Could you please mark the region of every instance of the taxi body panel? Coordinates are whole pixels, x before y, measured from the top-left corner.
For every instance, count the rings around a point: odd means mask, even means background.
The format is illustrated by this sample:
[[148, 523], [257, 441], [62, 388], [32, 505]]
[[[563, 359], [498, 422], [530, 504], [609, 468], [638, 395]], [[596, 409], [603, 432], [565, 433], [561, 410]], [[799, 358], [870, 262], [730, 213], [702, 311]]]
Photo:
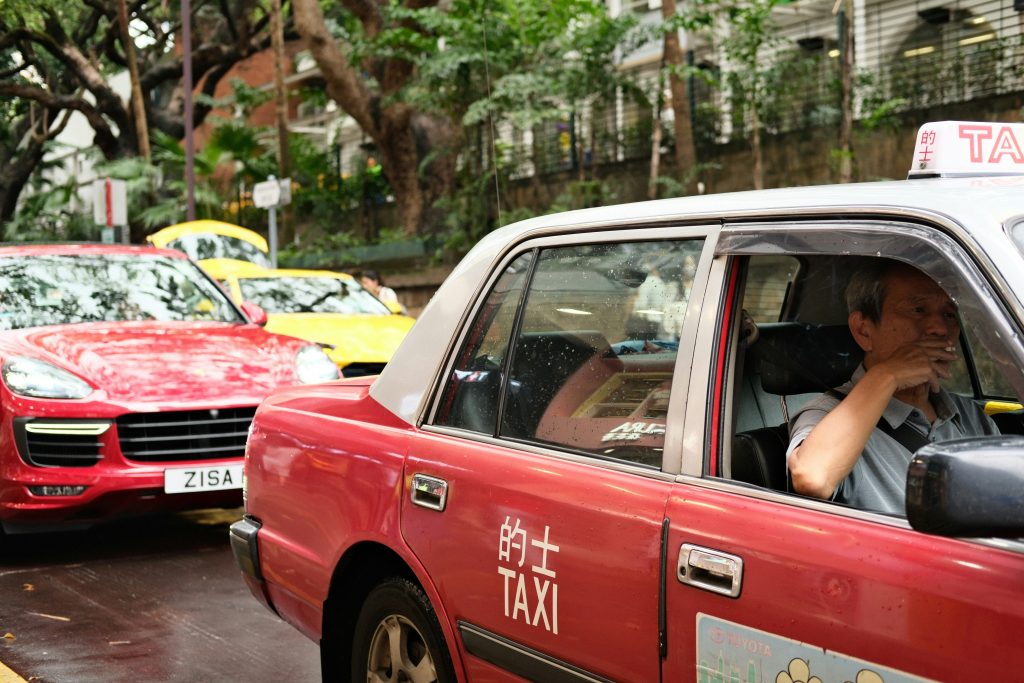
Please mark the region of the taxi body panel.
[[[99, 245], [53, 245], [0, 248], [0, 275], [7, 288], [0, 315], [0, 362], [5, 372], [0, 387], [0, 524], [6, 531], [30, 531], [86, 525], [112, 517], [160, 510], [239, 505], [242, 455], [246, 430], [257, 405], [276, 387], [297, 383], [296, 355], [309, 344], [284, 336], [274, 335], [247, 321], [220, 290], [178, 251]], [[43, 368], [81, 389], [82, 396], [36, 395], [11, 387], [9, 372], [32, 380], [33, 370], [13, 370], [20, 362]], [[112, 275], [101, 275], [94, 281], [75, 280], [86, 272], [118, 274], [135, 282], [132, 295], [113, 295]], [[174, 492], [165, 479], [171, 469], [189, 478], [182, 492]], [[194, 304], [174, 298], [187, 295]]]
[[[248, 519], [262, 527], [254, 540], [265, 582], [250, 581], [286, 619], [320, 643], [325, 670], [362, 672], [354, 631], [360, 607], [373, 601], [373, 587], [395, 575], [413, 579], [434, 607], [456, 680], [696, 681], [829, 680], [863, 683], [1004, 678], [1014, 665], [1024, 618], [1024, 544], [1017, 538], [946, 538], [914, 530], [906, 518], [796, 495], [787, 488], [783, 448], [775, 480], [743, 471], [751, 440], [760, 448], [786, 422], [788, 407], [831, 386], [771, 390], [759, 355], [777, 331], [808, 333], [846, 323], [843, 293], [850, 274], [868, 259], [887, 258], [911, 264], [935, 279], [958, 305], [965, 331], [960, 343], [965, 367], [956, 391], [981, 403], [993, 399], [1017, 405], [1024, 394], [1024, 240], [1014, 236], [1024, 217], [1024, 177], [991, 177], [872, 183], [692, 197], [593, 209], [533, 219], [486, 235], [442, 285], [379, 378], [372, 382], [276, 392], [260, 407], [247, 451]], [[1024, 434], [1024, 416], [1011, 409], [997, 423], [1008, 433]], [[817, 362], [796, 346], [782, 349], [798, 370]], [[667, 298], [663, 309], [638, 300], [651, 294]], [[1008, 500], [1007, 515], [1023, 522]]]
[[[718, 673], [717, 647], [727, 653], [723, 660], [747, 678], [747, 661], [769, 660], [765, 652], [774, 645], [768, 634], [781, 634], [804, 645], [812, 665], [822, 666], [824, 650], [860, 660], [844, 680], [854, 681], [859, 670], [874, 670], [885, 680], [916, 680], [896, 676], [909, 673], [930, 680], [959, 680], [967, 670], [979, 680], [998, 680], [1004, 677], [1017, 629], [1024, 627], [1020, 591], [1021, 554], [954, 539], [929, 537], [886, 523], [867, 523], [834, 515], [819, 515], [811, 528], [805, 512], [783, 502], [752, 499], [737, 492], [697, 485], [675, 494], [665, 515], [673, 521], [668, 542], [671, 549], [687, 543], [743, 556], [743, 592], [739, 600], [723, 600], [721, 596], [675, 582], [668, 591], [667, 608], [670, 649], [665, 662], [666, 677], [680, 680]], [[714, 615], [717, 638], [699, 629], [700, 615]], [[948, 652], [950, 643], [971, 643], [970, 654]], [[758, 668], [759, 681], [779, 673]], [[758, 636], [750, 635], [749, 625], [757, 624]]]

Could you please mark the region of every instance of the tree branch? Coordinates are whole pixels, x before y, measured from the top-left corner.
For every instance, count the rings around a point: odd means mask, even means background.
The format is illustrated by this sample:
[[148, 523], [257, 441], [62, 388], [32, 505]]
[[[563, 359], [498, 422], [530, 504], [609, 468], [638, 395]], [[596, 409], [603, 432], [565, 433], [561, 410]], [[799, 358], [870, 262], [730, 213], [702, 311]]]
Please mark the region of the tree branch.
[[378, 4], [373, 0], [341, 0], [341, 4], [353, 14], [361, 23], [367, 36], [372, 39], [379, 35], [383, 27], [383, 18]]
[[69, 96], [59, 95], [38, 87], [6, 82], [0, 82], [0, 94], [33, 101], [53, 110], [75, 110], [83, 114], [95, 132], [95, 143], [101, 150], [107, 158], [113, 158], [117, 156], [118, 148], [117, 140], [108, 124], [99, 111], [83, 98], [76, 96]]
[[[358, 124], [370, 137], [375, 138], [381, 135], [379, 112], [375, 114], [372, 107], [373, 96], [362, 82], [347, 57], [338, 46], [337, 42], [326, 27], [322, 11], [317, 0], [292, 0], [296, 28], [305, 40], [324, 76], [328, 93], [344, 111], [354, 118]], [[353, 0], [346, 0], [346, 7], [351, 3], [364, 4]]]

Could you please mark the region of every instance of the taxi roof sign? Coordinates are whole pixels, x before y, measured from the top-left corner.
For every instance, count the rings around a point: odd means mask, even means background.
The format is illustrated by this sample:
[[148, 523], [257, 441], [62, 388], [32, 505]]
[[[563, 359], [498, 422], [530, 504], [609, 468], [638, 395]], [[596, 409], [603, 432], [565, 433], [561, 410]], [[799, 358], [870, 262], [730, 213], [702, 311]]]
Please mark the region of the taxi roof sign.
[[938, 177], [955, 177], [989, 175], [1007, 175], [1024, 174], [1024, 123], [973, 122], [963, 121], [926, 122], [920, 129], [917, 137], [912, 165], [907, 178]]

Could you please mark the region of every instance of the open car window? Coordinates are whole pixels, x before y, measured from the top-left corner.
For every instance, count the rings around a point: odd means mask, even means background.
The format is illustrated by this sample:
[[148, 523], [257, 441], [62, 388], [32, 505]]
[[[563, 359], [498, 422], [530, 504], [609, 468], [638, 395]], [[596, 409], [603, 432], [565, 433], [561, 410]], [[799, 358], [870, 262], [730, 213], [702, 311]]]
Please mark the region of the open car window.
[[[811, 250], [804, 245], [801, 252], [782, 257], [770, 249], [750, 248], [751, 254], [734, 258], [731, 267], [739, 270], [733, 297], [736, 313], [729, 326], [728, 361], [722, 426], [725, 430], [713, 474], [781, 492], [793, 492], [785, 461], [793, 418], [811, 401], [819, 401], [822, 394], [843, 386], [858, 370], [864, 353], [851, 334], [847, 321], [846, 289], [852, 274], [877, 256]], [[1020, 404], [1021, 364], [1003, 340], [1009, 336], [1003, 328], [1006, 318], [990, 308], [992, 298], [963, 255], [950, 249], [938, 255], [932, 248], [915, 249], [916, 237], [909, 237], [899, 246], [889, 250], [900, 263], [913, 265], [940, 285], [959, 307], [958, 320], [961, 332], [949, 378], [943, 382], [944, 389], [980, 410], [985, 409], [1002, 434], [1024, 434]], [[771, 297], [784, 286], [786, 294], [781, 302]], [[897, 245], [891, 234], [882, 238]]]
[[[515, 261], [499, 279], [475, 319], [444, 390], [435, 424], [479, 431], [500, 438], [560, 447], [592, 456], [661, 467], [670, 390], [682, 326], [703, 240], [640, 242], [590, 244], [544, 249]], [[532, 259], [525, 293], [520, 287], [528, 258]]]

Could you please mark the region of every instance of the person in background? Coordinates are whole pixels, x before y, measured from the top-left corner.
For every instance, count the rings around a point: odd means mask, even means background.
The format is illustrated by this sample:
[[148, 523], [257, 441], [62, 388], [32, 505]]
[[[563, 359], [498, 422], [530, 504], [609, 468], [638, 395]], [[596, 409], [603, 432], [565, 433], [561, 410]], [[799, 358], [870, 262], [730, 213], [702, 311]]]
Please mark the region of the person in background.
[[402, 312], [405, 313], [405, 308], [399, 301], [397, 295], [394, 290], [384, 285], [383, 281], [379, 273], [371, 269], [360, 272], [358, 278], [363, 287], [383, 302], [388, 303], [390, 302], [399, 304], [402, 308]]

